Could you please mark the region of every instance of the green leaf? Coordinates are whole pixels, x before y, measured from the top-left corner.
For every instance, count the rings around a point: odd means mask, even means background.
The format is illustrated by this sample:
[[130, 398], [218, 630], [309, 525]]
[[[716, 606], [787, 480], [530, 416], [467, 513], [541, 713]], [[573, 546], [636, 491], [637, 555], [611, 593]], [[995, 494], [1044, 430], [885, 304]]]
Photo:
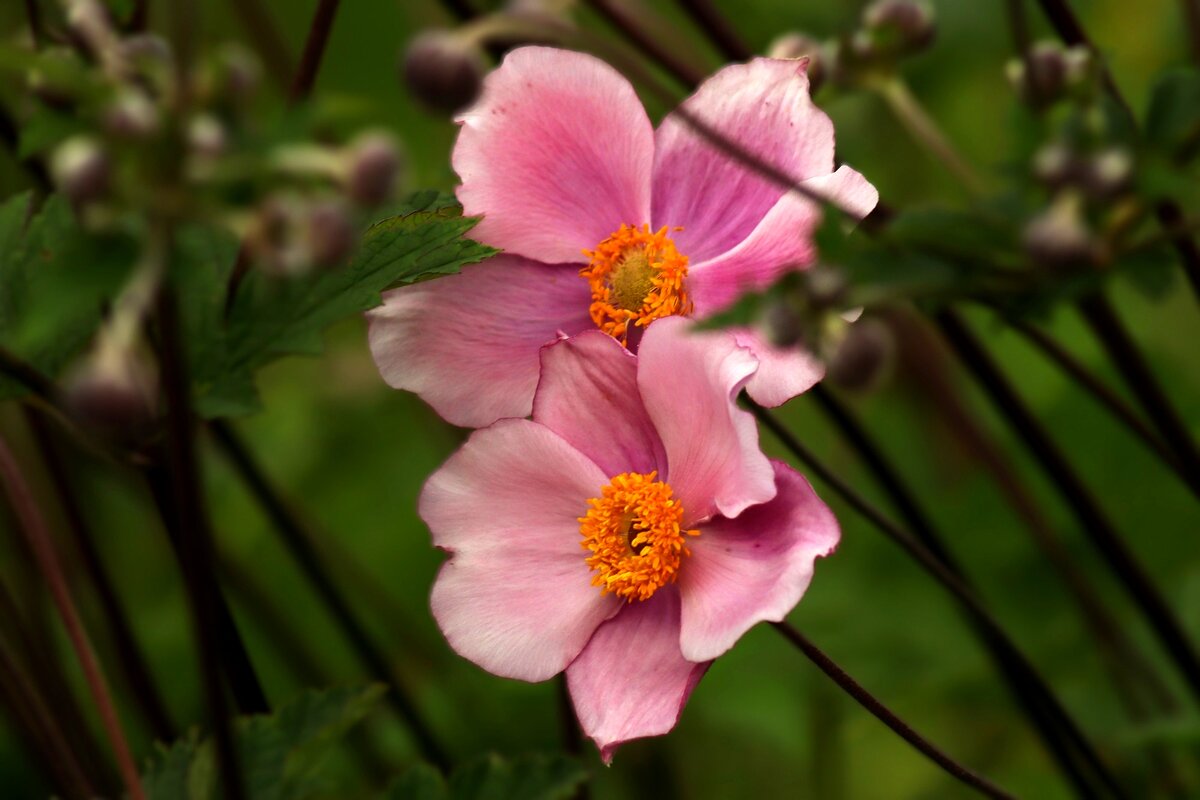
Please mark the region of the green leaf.
[[[320, 775], [323, 759], [346, 732], [372, 710], [384, 692], [384, 686], [374, 685], [366, 687], [340, 687], [320, 692], [309, 690], [273, 714], [239, 718], [235, 725], [236, 747], [244, 786], [250, 800], [298, 800], [321, 795], [329, 789]], [[193, 731], [169, 748], [160, 746], [158, 755], [147, 766], [142, 778], [149, 800], [211, 800], [219, 796], [220, 782], [212, 738], [202, 739]]]
[[457, 205], [433, 192], [414, 197], [405, 213], [381, 221], [369, 229], [356, 257], [346, 267], [295, 278], [277, 279], [252, 269], [241, 283], [227, 315], [225, 309], [225, 291], [237, 248], [219, 235], [197, 232], [181, 239], [179, 280], [189, 338], [197, 407], [206, 418], [249, 413], [260, 408], [253, 375], [265, 365], [287, 354], [319, 354], [324, 330], [337, 321], [379, 305], [383, 290], [458, 271], [462, 265], [482, 261], [498, 251], [465, 238], [477, 219], [462, 217]]
[[1145, 123], [1145, 135], [1148, 142], [1171, 155], [1194, 144], [1200, 133], [1200, 70], [1188, 68], [1169, 71], [1161, 76], [1152, 90]]
[[[82, 230], [65, 201], [55, 195], [48, 199], [38, 215], [24, 225], [30, 202], [27, 195], [9, 199], [0, 210], [0, 345], [50, 377], [55, 377], [88, 344], [100, 320], [103, 308], [114, 298], [126, 281], [137, 256], [134, 238], [122, 232], [95, 234]], [[24, 387], [0, 377], [0, 400], [23, 394]]]
[[456, 768], [447, 783], [437, 771], [426, 765], [419, 765], [409, 770], [390, 787], [380, 800], [565, 800], [573, 796], [578, 788], [587, 778], [587, 773], [575, 760], [562, 756], [529, 755], [507, 760], [494, 754]]

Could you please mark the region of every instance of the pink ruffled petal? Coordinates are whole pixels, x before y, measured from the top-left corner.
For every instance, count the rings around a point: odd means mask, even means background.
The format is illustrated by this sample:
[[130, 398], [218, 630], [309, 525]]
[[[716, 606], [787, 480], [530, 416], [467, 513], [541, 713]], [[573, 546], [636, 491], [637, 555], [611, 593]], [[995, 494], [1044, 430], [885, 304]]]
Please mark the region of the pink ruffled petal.
[[505, 417], [527, 417], [539, 377], [539, 349], [562, 332], [572, 334], [594, 327], [587, 315], [590, 293], [586, 282], [569, 266], [548, 266], [501, 254], [483, 264], [464, 267], [461, 273], [386, 292], [382, 306], [368, 313], [370, 347], [382, 377], [393, 387], [416, 392], [451, 424], [478, 428]]
[[496, 675], [532, 681], [545, 680], [564, 669], [585, 646], [597, 626], [620, 608], [620, 601], [591, 585], [591, 574], [581, 548], [578, 517], [587, 511], [587, 499], [596, 496], [608, 479], [595, 464], [548, 429], [527, 420], [504, 420], [477, 432], [427, 481], [419, 500], [419, 513], [431, 530], [434, 544], [452, 554], [439, 573], [430, 599], [434, 616], [454, 651]]
[[752, 352], [759, 362], [759, 367], [746, 385], [746, 391], [755, 402], [766, 407], [775, 407], [808, 390], [824, 377], [825, 367], [823, 362], [799, 346], [784, 348], [773, 346], [760, 331], [749, 328], [735, 328], [730, 330], [738, 344]]
[[732, 518], [748, 507], [775, 497], [775, 479], [769, 460], [759, 451], [757, 428], [751, 415], [736, 406], [736, 397], [756, 369], [758, 362], [749, 351], [736, 345], [732, 335], [691, 335], [689, 321], [679, 317], [660, 318], [648, 326], [639, 347], [638, 386], [647, 411], [663, 443], [668, 466], [666, 478], [684, 509], [684, 524], [689, 527], [717, 512]]
[[637, 386], [637, 359], [609, 335], [593, 329], [553, 344], [542, 349], [542, 371], [533, 406], [533, 421], [547, 426], [593, 460], [610, 477], [626, 472], [648, 473], [655, 470], [665, 472], [666, 461], [661, 441], [643, 405]]
[[650, 220], [650, 180], [654, 148], [653, 128], [631, 85], [615, 69], [589, 55], [545, 47], [523, 47], [508, 53], [502, 64], [485, 79], [481, 100], [457, 119], [463, 125], [451, 158], [462, 184], [456, 192], [466, 214], [485, 217], [471, 233], [474, 238], [513, 253], [549, 263], [584, 262], [583, 249], [592, 249], [623, 224], [642, 225]]
[[[783, 195], [781, 188], [716, 148], [676, 112], [666, 117], [656, 133], [653, 188], [653, 226], [681, 226], [683, 230], [672, 234], [679, 249], [694, 264], [720, 255], [745, 239]], [[682, 106], [687, 114], [799, 181], [833, 171], [834, 135], [831, 120], [810, 102], [805, 60], [755, 59], [748, 63], [727, 66], [708, 79]]]
[[803, 185], [859, 220], [865, 217], [878, 205], [879, 195], [878, 191], [862, 174], [847, 166], [841, 166], [832, 174], [820, 176], [804, 181]]
[[773, 462], [779, 491], [774, 500], [748, 509], [735, 519], [718, 518], [703, 527], [700, 535], [688, 541], [692, 554], [681, 568], [678, 586], [682, 598], [681, 645], [683, 656], [692, 661], [716, 659], [730, 648], [747, 630], [760, 621], [782, 621], [800, 600], [812, 579], [815, 559], [832, 553], [841, 537], [836, 519], [802, 475], [782, 463]]
[[626, 604], [615, 617], [600, 626], [582, 653], [567, 669], [568, 688], [582, 729], [597, 744], [604, 762], [609, 764], [617, 747], [630, 740], [667, 733], [674, 727], [693, 689], [708, 668], [709, 663], [692, 663], [682, 657], [679, 646], [680, 604], [678, 592], [663, 588], [648, 601]]

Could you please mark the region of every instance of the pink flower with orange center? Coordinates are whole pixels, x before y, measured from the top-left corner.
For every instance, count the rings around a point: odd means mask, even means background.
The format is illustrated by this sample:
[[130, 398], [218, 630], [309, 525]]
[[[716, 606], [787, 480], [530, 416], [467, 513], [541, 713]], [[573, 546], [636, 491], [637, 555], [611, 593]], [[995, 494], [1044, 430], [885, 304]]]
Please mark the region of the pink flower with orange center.
[[453, 649], [496, 675], [532, 681], [545, 680], [564, 670], [579, 721], [607, 761], [624, 741], [669, 732], [708, 665], [760, 620], [782, 620], [807, 591], [816, 558], [830, 554], [840, 540], [837, 522], [800, 473], [760, 453], [754, 419], [734, 401], [760, 368], [756, 356], [729, 337], [690, 335], [685, 320], [669, 317], [647, 327], [636, 357], [605, 332], [587, 331], [544, 347], [541, 354], [541, 377], [532, 404], [532, 419], [505, 419], [477, 432], [427, 481], [418, 506], [437, 546], [451, 553], [432, 590], [432, 612]]
[[[790, 270], [807, 268], [815, 257], [812, 236], [822, 214], [818, 204], [763, 177], [721, 152], [677, 114], [669, 114], [655, 131], [631, 85], [606, 63], [584, 54], [544, 47], [514, 49], [486, 80], [480, 101], [456, 120], [462, 125], [452, 158], [462, 183], [456, 192], [466, 214], [483, 216], [471, 236], [506, 252], [486, 263], [465, 267], [460, 274], [388, 292], [383, 306], [369, 314], [371, 349], [384, 378], [395, 387], [417, 392], [451, 423], [472, 427], [530, 414], [538, 376], [540, 347], [559, 338], [598, 328], [632, 349], [650, 322], [672, 316], [704, 318], [730, 307], [744, 292], [763, 289]], [[878, 193], [859, 173], [845, 166], [835, 169], [833, 124], [809, 99], [805, 60], [758, 59], [719, 70], [682, 104], [689, 115], [859, 218], [876, 206]], [[761, 364], [746, 388], [755, 401], [774, 407], [808, 388], [823, 376], [823, 365], [802, 351], [773, 348], [753, 329], [737, 329], [732, 335], [757, 355]]]

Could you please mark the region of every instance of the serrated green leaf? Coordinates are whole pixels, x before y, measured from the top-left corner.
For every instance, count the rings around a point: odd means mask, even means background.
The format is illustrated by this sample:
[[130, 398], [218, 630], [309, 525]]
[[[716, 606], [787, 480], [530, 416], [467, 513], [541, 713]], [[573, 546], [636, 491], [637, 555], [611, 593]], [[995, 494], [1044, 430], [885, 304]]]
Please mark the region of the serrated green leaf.
[[383, 290], [456, 271], [463, 265], [483, 260], [498, 252], [464, 237], [477, 220], [463, 217], [457, 206], [449, 205], [436, 193], [423, 193], [412, 199], [416, 210], [384, 220], [369, 228], [357, 256], [344, 268], [286, 280], [276, 279], [253, 269], [242, 282], [227, 317], [222, 293], [218, 302], [213, 292], [223, 292], [235, 253], [228, 247], [193, 251], [183, 269], [197, 274], [181, 273], [180, 281], [194, 280], [198, 297], [190, 299], [189, 292], [180, 292], [191, 309], [184, 316], [196, 321], [192, 355], [198, 410], [207, 417], [249, 413], [259, 408], [253, 377], [259, 368], [284, 355], [320, 353], [323, 331], [332, 323], [379, 305]]
[[1188, 68], [1168, 71], [1159, 78], [1152, 91], [1146, 116], [1145, 135], [1148, 143], [1173, 156], [1200, 137], [1200, 70]]
[[193, 729], [169, 747], [160, 743], [156, 744], [157, 756], [149, 760], [142, 778], [142, 786], [148, 800], [182, 800], [189, 797], [189, 774], [201, 744], [197, 729]]
[[380, 800], [565, 800], [573, 796], [578, 788], [587, 778], [586, 772], [575, 760], [562, 756], [531, 755], [508, 759], [491, 755], [456, 768], [447, 783], [437, 771], [426, 765], [419, 765], [409, 770], [386, 791]]

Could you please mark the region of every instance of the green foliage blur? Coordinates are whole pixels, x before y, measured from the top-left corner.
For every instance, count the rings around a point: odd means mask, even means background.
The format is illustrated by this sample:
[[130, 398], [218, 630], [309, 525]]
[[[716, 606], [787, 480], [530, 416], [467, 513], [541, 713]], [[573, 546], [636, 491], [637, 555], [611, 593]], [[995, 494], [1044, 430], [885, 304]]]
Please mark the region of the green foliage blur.
[[[314, 533], [325, 561], [456, 760], [564, 751], [558, 685], [530, 685], [493, 677], [451, 652], [429, 614], [428, 593], [441, 560], [414, 508], [422, 482], [464, 438], [413, 396], [391, 390], [381, 381], [368, 352], [361, 318], [335, 325], [320, 356], [281, 359], [260, 374], [261, 411], [234, 423]], [[1112, 762], [1153, 787], [1147, 748], [1163, 744], [1182, 754], [1200, 750], [1200, 718], [1148, 632], [1031, 459], [948, 354], [934, 345], [923, 352], [924, 368], [944, 377], [1029, 486], [1073, 559], [1095, 582], [1127, 632], [1181, 700], [1174, 718], [1130, 723], [1071, 599], [981, 465], [979, 453], [955, 433], [950, 413], [902, 364], [877, 390], [852, 396], [852, 404], [917, 490], [986, 601]], [[595, 798], [954, 798], [969, 794], [848, 699], [769, 627], [759, 626], [709, 670], [670, 736], [627, 744], [606, 769], [587, 743], [583, 757]], [[818, 565], [812, 587], [789, 619], [876, 695], [934, 742], [1023, 798], [1071, 796], [949, 597], [896, 548], [818, 483], [844, 528], [841, 549]], [[1071, 459], [1196, 639], [1200, 641], [1200, 514], [1193, 498], [1145, 449], [1015, 333], [976, 307], [967, 315]], [[204, 447], [204, 476], [228, 596], [272, 703], [281, 704], [309, 687], [362, 684], [365, 674], [262, 514], [214, 447]], [[141, 483], [97, 457], [79, 452], [71, 465], [101, 546], [176, 720], [196, 724], [204, 715], [181, 580]], [[452, 24], [438, 0], [345, 0], [317, 84], [316, 101], [396, 133], [406, 150], [406, 190], [454, 189], [448, 157], [456, 129], [444, 116], [422, 109], [397, 78], [397, 62], [406, 42], [426, 28]], [[937, 0], [938, 41], [902, 67], [916, 94], [993, 190], [1019, 169], [1025, 131], [1003, 69], [1013, 49], [1000, 0]], [[874, 94], [825, 92], [816, 97], [837, 125], [838, 159], [861, 170], [897, 208], [963, 207], [968, 199], [950, 175], [916, 146]], [[1200, 316], [1179, 272], [1153, 291], [1119, 276], [1110, 285], [1111, 297], [1195, 434], [1200, 434]], [[1178, 1], [1078, 0], [1074, 4], [1134, 108], [1144, 110], [1157, 75], [1189, 61]], [[826, 37], [853, 25], [860, 4], [782, 0], [720, 0], [741, 35], [760, 53], [776, 35], [795, 29]], [[814, 403], [800, 396], [781, 415], [809, 446], [885, 509], [886, 499]], [[83, 686], [35, 575], [20, 572], [12, 519], [0, 514], [0, 573], [10, 593], [33, 603], [73, 679]], [[1064, 305], [1043, 317], [1050, 331], [1114, 386], [1120, 380], [1072, 308]], [[360, 727], [374, 752], [398, 767], [415, 763], [418, 753], [402, 725], [381, 705]], [[8, 728], [0, 732], [0, 795], [46, 797], [48, 791]], [[316, 0], [266, 1], [294, 53], [300, 50]], [[228, 1], [199, 3], [204, 43], [246, 39]], [[51, 498], [18, 410], [9, 403], [0, 416], [49, 509]], [[155, 751], [113, 666], [108, 670], [139, 760]], [[678, 23], [678, 35], [714, 70], [721, 61], [669, 0], [649, 4]], [[25, 188], [27, 179], [10, 153], [0, 150], [0, 198]], [[331, 761], [351, 785], [363, 779], [353, 738]], [[23, 24], [20, 3], [0, 6], [0, 32], [9, 37]], [[95, 597], [80, 593], [90, 630], [102, 631]], [[104, 663], [114, 664], [110, 643], [94, 632]], [[581, 23], [607, 30], [590, 12], [580, 12]], [[1048, 35], [1042, 18], [1030, 7], [1037, 35]], [[1197, 786], [1200, 764], [1182, 766]], [[161, 19], [166, 2], [154, 2], [150, 18]], [[764, 431], [767, 451], [785, 457]]]

